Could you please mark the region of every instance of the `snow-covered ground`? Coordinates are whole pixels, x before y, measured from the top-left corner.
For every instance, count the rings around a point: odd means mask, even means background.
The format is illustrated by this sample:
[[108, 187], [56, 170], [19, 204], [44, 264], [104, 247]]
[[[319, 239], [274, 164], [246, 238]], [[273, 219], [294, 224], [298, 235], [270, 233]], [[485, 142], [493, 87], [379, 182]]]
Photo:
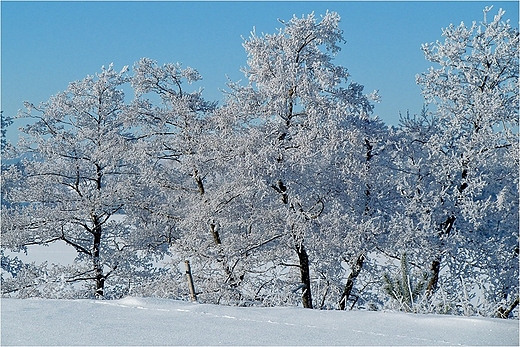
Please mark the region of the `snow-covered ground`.
[[86, 345], [130, 345], [134, 346], [181, 345], [402, 345], [519, 345], [519, 320], [508, 320], [431, 315], [419, 315], [389, 312], [347, 311], [322, 311], [297, 308], [244, 308], [198, 304], [171, 300], [130, 297], [114, 301], [32, 299], [1, 299], [1, 345], [65, 345], [69, 346]]

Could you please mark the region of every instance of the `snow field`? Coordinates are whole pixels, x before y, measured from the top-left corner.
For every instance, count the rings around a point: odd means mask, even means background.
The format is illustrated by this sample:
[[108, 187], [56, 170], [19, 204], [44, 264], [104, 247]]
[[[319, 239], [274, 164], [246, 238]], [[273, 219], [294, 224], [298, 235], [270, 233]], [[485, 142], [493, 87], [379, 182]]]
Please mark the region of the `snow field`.
[[394, 345], [519, 345], [519, 320], [508, 320], [432, 315], [420, 315], [390, 312], [350, 311], [322, 311], [297, 308], [266, 308], [254, 307], [246, 308], [200, 304], [162, 299], [128, 297], [120, 300], [106, 301], [83, 300], [13, 299], [1, 299], [1, 346], [21, 345], [114, 346], [217, 345]]

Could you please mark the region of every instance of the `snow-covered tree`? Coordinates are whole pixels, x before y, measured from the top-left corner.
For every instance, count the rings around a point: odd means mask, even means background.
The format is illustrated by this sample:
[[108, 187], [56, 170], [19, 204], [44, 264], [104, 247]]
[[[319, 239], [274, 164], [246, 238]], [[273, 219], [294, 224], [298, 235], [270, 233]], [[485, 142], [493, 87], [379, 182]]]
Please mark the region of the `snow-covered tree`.
[[66, 274], [66, 283], [86, 280], [94, 285], [91, 294], [98, 298], [106, 297], [105, 285], [109, 279], [119, 276], [131, 278], [133, 273], [143, 269], [149, 269], [149, 259], [143, 260], [144, 251], [152, 250], [162, 241], [142, 230], [137, 230], [124, 221], [124, 214], [136, 203], [142, 200], [135, 192], [142, 178], [140, 167], [147, 158], [138, 154], [134, 129], [140, 127], [133, 120], [131, 107], [125, 103], [123, 88], [128, 82], [125, 68], [118, 73], [111, 65], [94, 76], [89, 76], [82, 80], [70, 83], [67, 89], [38, 105], [26, 103], [27, 111], [20, 113], [20, 117], [32, 119], [31, 123], [21, 129], [23, 135], [16, 149], [23, 158], [20, 166], [12, 166], [3, 173], [3, 181], [8, 182], [3, 193], [10, 206], [2, 209], [2, 247], [18, 250], [30, 245], [40, 245], [55, 242], [64, 242], [78, 251], [77, 266], [73, 272]]
[[206, 101], [202, 96], [202, 89], [190, 91], [189, 86], [202, 78], [194, 68], [182, 68], [180, 64], [166, 64], [160, 67], [155, 61], [145, 58], [136, 63], [134, 67], [135, 73], [132, 82], [137, 92], [137, 114], [143, 124], [143, 145], [150, 156], [155, 159], [147, 189], [153, 191], [154, 199], [148, 200], [149, 206], [140, 206], [150, 212], [146, 218], [135, 222], [145, 224], [147, 228], [161, 228], [173, 236], [170, 243], [173, 257], [177, 262], [190, 258], [200, 300], [211, 302], [230, 302], [234, 295], [230, 292], [239, 293], [238, 287], [244, 278], [244, 271], [238, 263], [243, 252], [248, 247], [247, 242], [240, 244], [241, 235], [233, 232], [246, 216], [234, 208], [236, 200], [241, 200], [243, 187], [248, 185], [233, 175], [233, 157], [229, 150], [229, 128], [215, 121], [216, 103]]
[[485, 300], [496, 305], [518, 302], [518, 101], [518, 56], [519, 32], [503, 19], [504, 11], [500, 10], [490, 22], [487, 17], [490, 8], [485, 8], [483, 21], [479, 25], [475, 22], [468, 28], [463, 22], [458, 26], [451, 25], [443, 31], [444, 41], [422, 45], [427, 60], [439, 65], [418, 76], [417, 80], [427, 101], [433, 109], [429, 115], [425, 110], [421, 117], [405, 119], [400, 146], [402, 155], [400, 160], [402, 177], [399, 186], [405, 202], [405, 207], [398, 223], [403, 229], [402, 245], [409, 242], [409, 247], [422, 253], [423, 261], [430, 261], [430, 275], [426, 290], [428, 296], [434, 295], [445, 272], [443, 288], [452, 287], [449, 294], [455, 295], [466, 290], [466, 286], [480, 286], [479, 290], [485, 293]]
[[[369, 96], [362, 94], [363, 87], [347, 80], [349, 76], [345, 68], [333, 64], [333, 59], [343, 41], [338, 13], [330, 12], [319, 19], [312, 14], [301, 18], [293, 17], [289, 22], [282, 22], [283, 26], [276, 34], [265, 34], [258, 36], [254, 31], [243, 44], [248, 56], [248, 67], [243, 70], [250, 84], [244, 86], [231, 83], [225, 110], [235, 119], [237, 127], [241, 128], [240, 147], [244, 155], [240, 163], [242, 174], [248, 176], [251, 182], [250, 187], [266, 199], [266, 204], [260, 212], [269, 216], [276, 223], [269, 226], [272, 237], [279, 233], [277, 259], [271, 261], [285, 266], [293, 266], [299, 270], [299, 278], [291, 288], [301, 289], [303, 307], [314, 308], [312, 292], [317, 275], [312, 271], [325, 262], [340, 268], [341, 258], [334, 247], [340, 248], [348, 226], [342, 226], [339, 231], [323, 218], [325, 214], [332, 213], [334, 208], [340, 206], [338, 196], [348, 192], [349, 188], [341, 178], [344, 171], [360, 171], [366, 163], [367, 148], [363, 138], [361, 146], [357, 146], [362, 132], [355, 125], [362, 117], [367, 119], [373, 107]], [[353, 165], [348, 161], [347, 156], [363, 158], [361, 164], [357, 160]]]

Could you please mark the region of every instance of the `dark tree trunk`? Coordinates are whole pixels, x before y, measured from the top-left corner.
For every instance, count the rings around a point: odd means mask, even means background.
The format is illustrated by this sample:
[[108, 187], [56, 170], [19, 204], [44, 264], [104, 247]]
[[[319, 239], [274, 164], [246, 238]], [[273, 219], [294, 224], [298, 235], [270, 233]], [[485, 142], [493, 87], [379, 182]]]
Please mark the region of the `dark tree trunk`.
[[[430, 271], [430, 279], [427, 285], [426, 291], [426, 295], [429, 297], [435, 293], [438, 287], [438, 283], [439, 279], [441, 264], [441, 257], [440, 255], [432, 261]], [[457, 218], [454, 214], [450, 214], [446, 219], [441, 225], [441, 229], [439, 233], [439, 236], [441, 240], [441, 248], [444, 244], [443, 238], [449, 236], [452, 232], [454, 228], [455, 222]], [[463, 169], [461, 173], [462, 182], [457, 188], [461, 195], [469, 185], [465, 181], [468, 175], [467, 162], [463, 162]]]
[[[100, 220], [98, 215], [94, 214], [92, 216], [93, 228], [92, 233], [94, 238], [93, 241], [92, 256], [95, 279], [95, 295], [96, 299], [102, 299], [104, 296], [104, 289], [105, 281], [106, 277], [103, 272], [103, 266], [101, 263], [100, 253], [102, 233], [102, 224]], [[96, 189], [98, 192], [101, 191], [102, 185], [102, 179], [103, 175], [101, 166], [96, 163]]]
[[[365, 254], [360, 254], [357, 258], [351, 272], [348, 277], [342, 294], [340, 298], [339, 305], [340, 310], [345, 310], [346, 304], [350, 297], [356, 280], [360, 273], [362, 269], [365, 258]], [[365, 160], [365, 169], [368, 177], [370, 177], [371, 166], [370, 162], [374, 155], [373, 150], [373, 146], [369, 139], [365, 138], [365, 147], [366, 151]], [[372, 187], [371, 186], [368, 179], [365, 181], [364, 214], [363, 212], [364, 217], [370, 217], [372, 213], [370, 208], [371, 192]]]
[[439, 257], [432, 262], [431, 267], [430, 279], [427, 285], [426, 292], [427, 296], [430, 297], [437, 289], [439, 277], [441, 260], [440, 257]]
[[93, 243], [93, 249], [92, 253], [93, 265], [95, 277], [95, 297], [98, 299], [102, 299], [104, 296], [104, 291], [105, 277], [103, 271], [103, 267], [101, 263], [100, 255], [101, 239], [101, 225], [99, 225], [99, 222], [95, 216], [94, 220], [95, 226], [93, 234], [94, 238]]
[[304, 308], [313, 308], [312, 300], [311, 285], [310, 279], [309, 260], [308, 255], [303, 244], [301, 244], [295, 248], [298, 255], [299, 261], [300, 272], [302, 285], [302, 303]]
[[214, 223], [210, 223], [210, 230], [213, 237], [214, 242], [217, 246], [222, 244], [219, 233], [217, 229], [215, 224]]
[[[302, 303], [304, 308], [313, 308], [310, 278], [309, 259], [308, 254], [303, 244], [303, 241], [297, 240], [296, 236], [293, 231], [292, 235], [294, 243], [294, 248], [298, 256], [299, 260], [300, 275], [302, 292]], [[271, 185], [272, 188], [280, 194], [283, 205], [289, 206], [289, 201], [287, 188], [283, 182], [284, 181], [278, 180], [276, 184]], [[296, 211], [292, 203], [289, 208], [294, 212]], [[293, 229], [294, 225], [290, 228]]]
[[[244, 276], [236, 276], [233, 272], [234, 267], [230, 267], [224, 256], [222, 254], [222, 250], [223, 249], [219, 248], [217, 262], [222, 264], [225, 273], [227, 277], [224, 283], [229, 283], [233, 287], [237, 287], [242, 281]], [[209, 226], [211, 235], [216, 246], [221, 246], [222, 242], [217, 225], [213, 222], [210, 222]], [[197, 169], [194, 169], [193, 176], [194, 180], [197, 185], [198, 191], [201, 197], [205, 196], [205, 189], [203, 179], [199, 174]]]
[[189, 261], [185, 259], [186, 278], [187, 276], [188, 286], [190, 294], [191, 301], [196, 302], [197, 300], [196, 292], [195, 290], [193, 278]]
[[[441, 263], [441, 255], [440, 255], [432, 261], [430, 271], [430, 279], [427, 285], [426, 292], [428, 297], [434, 294], [437, 289], [439, 279]], [[443, 237], [449, 236], [453, 230], [456, 218], [453, 214], [448, 216], [445, 222], [442, 223], [441, 227], [441, 231], [439, 232], [439, 236], [441, 240], [441, 248], [445, 247]]]
[[[309, 259], [308, 254], [302, 242], [296, 239], [296, 235], [293, 233], [294, 248], [298, 256], [299, 260], [300, 275], [302, 292], [302, 303], [304, 308], [313, 308], [310, 278]], [[284, 205], [288, 205], [289, 202], [287, 188], [282, 180], [278, 180], [276, 184], [271, 186], [274, 189], [281, 195], [281, 200]], [[290, 207], [293, 212], [295, 212], [295, 208], [291, 205]]]
[[519, 301], [520, 297], [518, 296], [517, 295], [513, 303], [507, 308], [500, 307], [497, 311], [497, 314], [499, 318], [507, 319], [513, 310], [519, 305]]
[[345, 310], [346, 306], [346, 302], [348, 301], [353, 289], [356, 278], [358, 277], [362, 269], [363, 264], [365, 259], [365, 255], [361, 253], [358, 257], [354, 266], [353, 267], [351, 272], [348, 277], [345, 285], [344, 290], [340, 299], [339, 306], [340, 310]]
[[205, 193], [204, 185], [203, 183], [203, 179], [199, 176], [198, 172], [199, 171], [195, 169], [193, 175], [195, 181], [197, 185], [198, 190], [200, 195], [203, 196]]
[[[205, 194], [205, 190], [203, 180], [199, 175], [198, 171], [196, 168], [193, 173], [193, 176], [198, 188], [198, 192], [202, 198]], [[209, 226], [210, 227], [210, 231], [212, 235], [214, 243], [218, 246], [222, 244], [218, 230], [216, 224], [212, 222]]]

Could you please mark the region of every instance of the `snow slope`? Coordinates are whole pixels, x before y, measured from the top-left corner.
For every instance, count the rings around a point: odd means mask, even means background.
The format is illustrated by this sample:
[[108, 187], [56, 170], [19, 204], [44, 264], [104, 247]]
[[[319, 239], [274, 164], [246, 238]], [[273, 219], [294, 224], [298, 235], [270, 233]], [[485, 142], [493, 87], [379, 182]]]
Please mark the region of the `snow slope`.
[[114, 301], [29, 299], [1, 299], [1, 346], [16, 345], [137, 345], [141, 346], [162, 345], [374, 345], [519, 345], [519, 321], [432, 315], [421, 315], [387, 312], [347, 311], [322, 311], [297, 308], [244, 308], [198, 304], [162, 299], [138, 298], [130, 297]]

